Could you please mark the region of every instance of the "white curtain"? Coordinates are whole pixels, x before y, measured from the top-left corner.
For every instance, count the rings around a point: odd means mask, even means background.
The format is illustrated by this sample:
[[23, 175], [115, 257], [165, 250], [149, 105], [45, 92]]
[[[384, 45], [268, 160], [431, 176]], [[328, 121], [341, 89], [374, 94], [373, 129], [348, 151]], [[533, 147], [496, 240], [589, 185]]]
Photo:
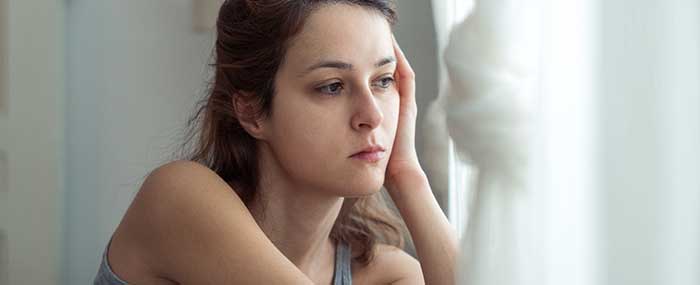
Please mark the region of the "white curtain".
[[[438, 64], [439, 72], [439, 93], [436, 100], [428, 107], [426, 118], [422, 127], [422, 133], [424, 137], [423, 162], [430, 179], [434, 191], [438, 191], [439, 197], [446, 197], [448, 201], [440, 201], [442, 205], [446, 205], [449, 218], [457, 228], [458, 233], [462, 234], [463, 222], [466, 217], [466, 207], [460, 207], [460, 202], [465, 201], [466, 192], [451, 191], [450, 189], [462, 188], [470, 182], [471, 167], [458, 160], [454, 152], [454, 145], [447, 131], [445, 108], [448, 83], [446, 66], [444, 60], [439, 60]], [[455, 24], [465, 18], [473, 6], [473, 1], [460, 1], [448, 0], [446, 1], [433, 1], [432, 4], [439, 59], [444, 58], [444, 50], [447, 44], [450, 31]]]
[[[464, 231], [458, 275], [459, 284], [700, 284], [700, 249], [700, 137], [700, 4], [691, 0], [660, 2], [645, 0], [632, 6], [622, 0], [591, 1], [579, 0], [494, 0], [477, 2], [434, 0], [433, 5], [442, 68], [441, 94], [430, 108], [424, 129], [428, 148], [436, 159], [428, 164], [429, 172], [445, 175], [450, 187], [450, 220]], [[459, 15], [470, 14], [463, 22]]]
[[[529, 278], [529, 271], [523, 271], [532, 242], [525, 240], [533, 235], [522, 232], [532, 230], [528, 224], [533, 219], [526, 202], [532, 194], [528, 192], [528, 132], [531, 127], [528, 108], [528, 81], [534, 71], [531, 59], [538, 54], [522, 38], [525, 15], [516, 13], [527, 10], [522, 1], [491, 1], [475, 5], [462, 1], [433, 1], [440, 52], [440, 58], [444, 60], [440, 96], [429, 110], [427, 130], [435, 130], [426, 140], [443, 141], [443, 150], [448, 159], [444, 167], [449, 176], [451, 197], [457, 203], [450, 203], [449, 211], [451, 220], [467, 235], [462, 238], [462, 247], [465, 252], [460, 263], [469, 265], [459, 267], [460, 280], [475, 284], [509, 284]], [[470, 11], [469, 17], [462, 19]]]

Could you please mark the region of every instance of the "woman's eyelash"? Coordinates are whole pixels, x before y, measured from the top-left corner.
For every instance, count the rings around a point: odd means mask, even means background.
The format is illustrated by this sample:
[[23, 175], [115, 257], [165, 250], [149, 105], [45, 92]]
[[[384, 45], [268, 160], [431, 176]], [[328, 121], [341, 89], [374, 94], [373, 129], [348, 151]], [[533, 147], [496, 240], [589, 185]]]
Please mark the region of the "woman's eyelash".
[[330, 84], [318, 87], [316, 89], [318, 92], [330, 95], [334, 95], [339, 94], [343, 87], [343, 84], [340, 82], [335, 82]]
[[389, 84], [393, 84], [395, 80], [394, 79], [392, 76], [387, 76], [389, 77], [385, 77], [379, 80], [380, 82], [385, 83], [386, 81], [387, 86], [382, 85], [381, 88], [387, 88], [391, 85]]
[[[332, 95], [334, 96], [339, 94], [344, 88], [343, 82], [335, 82], [330, 84], [329, 84], [318, 87], [315, 89], [319, 92], [328, 95]], [[376, 81], [381, 84], [374, 84], [372, 85], [383, 89], [387, 89], [396, 81], [392, 76], [387, 76]]]

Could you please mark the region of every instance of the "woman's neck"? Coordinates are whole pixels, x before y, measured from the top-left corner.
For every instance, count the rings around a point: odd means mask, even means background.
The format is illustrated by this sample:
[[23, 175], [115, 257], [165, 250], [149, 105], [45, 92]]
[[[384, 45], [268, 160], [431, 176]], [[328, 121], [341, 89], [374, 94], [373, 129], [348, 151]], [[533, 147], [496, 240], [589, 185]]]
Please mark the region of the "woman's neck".
[[334, 246], [330, 240], [329, 235], [340, 211], [344, 198], [325, 194], [322, 189], [310, 189], [302, 185], [297, 185], [268, 158], [260, 160], [266, 165], [261, 168], [261, 175], [258, 188], [257, 196], [249, 205], [250, 210], [256, 221], [267, 236], [280, 251], [303, 272], [310, 276], [322, 274], [318, 272], [324, 265], [333, 264], [334, 252]]

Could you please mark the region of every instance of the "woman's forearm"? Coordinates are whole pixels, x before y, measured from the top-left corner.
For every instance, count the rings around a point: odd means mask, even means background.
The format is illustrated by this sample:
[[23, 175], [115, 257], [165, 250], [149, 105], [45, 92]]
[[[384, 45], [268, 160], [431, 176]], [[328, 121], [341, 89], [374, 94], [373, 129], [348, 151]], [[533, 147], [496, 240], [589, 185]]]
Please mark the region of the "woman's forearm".
[[410, 175], [405, 175], [394, 184], [386, 188], [396, 205], [407, 226], [413, 240], [426, 284], [455, 284], [455, 269], [458, 252], [458, 242], [455, 230], [442, 211], [433, 194], [425, 174], [421, 171]]

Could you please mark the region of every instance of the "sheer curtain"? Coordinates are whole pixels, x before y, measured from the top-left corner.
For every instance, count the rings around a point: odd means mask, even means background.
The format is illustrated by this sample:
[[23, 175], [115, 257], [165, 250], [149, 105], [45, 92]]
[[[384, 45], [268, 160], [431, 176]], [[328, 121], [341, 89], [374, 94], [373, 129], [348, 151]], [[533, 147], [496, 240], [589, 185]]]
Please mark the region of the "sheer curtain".
[[449, 218], [463, 233], [458, 284], [700, 284], [700, 272], [700, 171], [700, 2], [688, 0], [661, 2], [644, 0], [633, 5], [623, 0], [539, 0], [533, 1], [499, 0], [482, 1], [434, 0], [433, 5], [442, 68], [440, 96], [429, 109], [424, 132], [434, 161], [428, 163], [429, 172], [449, 183]]
[[491, 1], [477, 4], [461, 1], [433, 1], [440, 52], [440, 58], [444, 60], [440, 95], [429, 110], [426, 130], [434, 130], [426, 140], [443, 141], [443, 155], [447, 157], [444, 171], [448, 175], [450, 198], [448, 214], [451, 220], [464, 235], [462, 239], [463, 256], [461, 262], [470, 266], [459, 267], [460, 280], [481, 284], [507, 284], [526, 279], [536, 266], [525, 265], [533, 248], [532, 234], [522, 232], [532, 230], [534, 207], [528, 207], [533, 195], [528, 188], [529, 163], [527, 157], [531, 145], [528, 133], [532, 127], [532, 98], [537, 59], [536, 41], [525, 41], [526, 36], [535, 37], [536, 27], [526, 27], [533, 22], [530, 14], [535, 10], [520, 1]]
[[[454, 191], [454, 189], [463, 189], [472, 179], [473, 169], [459, 160], [455, 154], [454, 145], [448, 133], [446, 121], [445, 107], [449, 83], [445, 61], [439, 60], [439, 84], [440, 93], [435, 101], [429, 106], [423, 127], [424, 141], [425, 145], [423, 151], [425, 159], [426, 170], [431, 179], [431, 183], [435, 191], [447, 191], [447, 193], [440, 193], [439, 197], [447, 197], [447, 201], [441, 201], [441, 205], [447, 205], [448, 216], [456, 227], [460, 235], [463, 231], [463, 225], [466, 218], [466, 207], [461, 206], [462, 202], [466, 202], [467, 191]], [[444, 50], [447, 44], [450, 32], [453, 27], [467, 16], [473, 6], [473, 1], [460, 1], [449, 0], [445, 1], [433, 1], [432, 5], [435, 24], [439, 59], [444, 58]]]

